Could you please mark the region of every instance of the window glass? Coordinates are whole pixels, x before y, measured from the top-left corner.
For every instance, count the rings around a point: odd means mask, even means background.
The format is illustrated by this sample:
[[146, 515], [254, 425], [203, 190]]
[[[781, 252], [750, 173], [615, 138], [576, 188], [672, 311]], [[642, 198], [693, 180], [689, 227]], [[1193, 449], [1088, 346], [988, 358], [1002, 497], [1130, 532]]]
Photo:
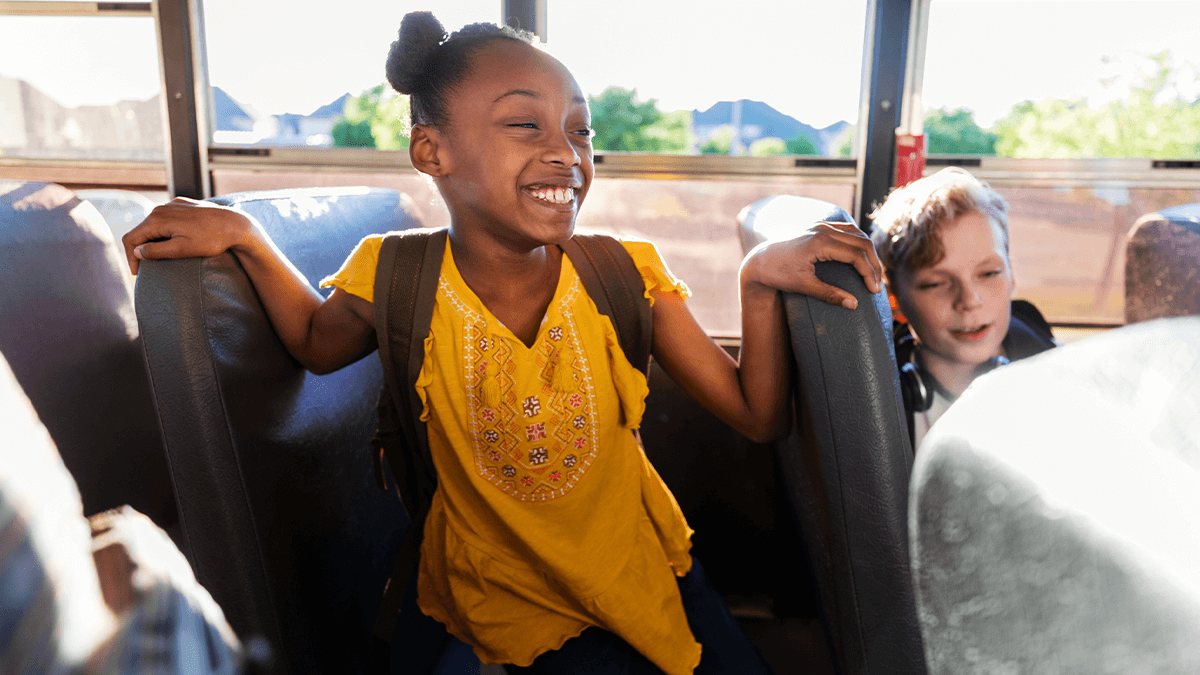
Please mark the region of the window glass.
[[[405, 146], [406, 140], [395, 135], [400, 125], [389, 124], [399, 116], [393, 92], [385, 83], [384, 63], [404, 15], [411, 10], [431, 10], [450, 33], [468, 22], [499, 22], [501, 10], [498, 0], [437, 0], [414, 4], [368, 0], [348, 0], [316, 7], [289, 0], [205, 0], [203, 5], [209, 78], [213, 96], [214, 142], [268, 146], [373, 146], [388, 149]], [[347, 101], [359, 99], [349, 120], [344, 119]]]
[[998, 177], [991, 182], [1009, 204], [1011, 255], [1016, 285], [1015, 297], [1031, 300], [1050, 321], [1110, 323], [1118, 324], [1124, 321], [1124, 281], [1126, 242], [1130, 230], [1140, 216], [1173, 206], [1200, 202], [1200, 188], [1128, 187], [1115, 183], [1049, 187], [1018, 181], [1006, 181]]
[[[631, 178], [597, 177], [579, 214], [578, 228], [638, 237], [655, 243], [672, 272], [688, 284], [694, 295], [687, 303], [702, 326], [713, 334], [739, 335], [741, 331], [738, 272], [743, 257], [736, 218], [742, 209], [760, 199], [781, 194], [793, 194], [821, 199], [851, 210], [854, 196], [853, 178], [842, 181], [816, 181], [793, 178], [766, 178], [755, 180], [670, 180]], [[400, 190], [412, 198], [413, 207], [424, 225], [431, 227], [449, 226], [449, 214], [441, 197], [428, 178], [416, 172], [314, 172], [279, 170], [216, 168], [213, 173], [216, 194], [285, 188], [369, 185]]]
[[163, 109], [160, 97], [160, 71], [154, 19], [147, 17], [0, 16], [0, 137], [0, 156], [9, 157], [99, 160], [163, 160], [165, 154]]
[[818, 182], [792, 178], [745, 180], [673, 180], [599, 177], [595, 181], [579, 214], [577, 227], [620, 235], [630, 235], [654, 242], [671, 271], [688, 285], [694, 294], [687, 304], [698, 321], [708, 332], [729, 335], [741, 335], [739, 270], [744, 256], [738, 232], [738, 214], [746, 207], [763, 198], [785, 194], [800, 195], [828, 201], [848, 210], [853, 209], [854, 187], [852, 179], [842, 182]]
[[1200, 157], [1200, 81], [1200, 41], [1195, 40], [1195, 27], [1200, 25], [1200, 2], [1129, 0], [1097, 2], [1063, 1], [1028, 2], [963, 0], [935, 0], [931, 3], [923, 88], [927, 147], [930, 153], [978, 154], [1028, 158], [1093, 158], [1097, 157], [1176, 158]]
[[747, 0], [736, 2], [705, 0], [614, 0], [601, 4], [580, 0], [548, 0], [546, 44], [569, 67], [592, 102], [597, 150], [683, 153], [851, 155], [854, 147], [850, 140], [857, 123], [866, 2]]

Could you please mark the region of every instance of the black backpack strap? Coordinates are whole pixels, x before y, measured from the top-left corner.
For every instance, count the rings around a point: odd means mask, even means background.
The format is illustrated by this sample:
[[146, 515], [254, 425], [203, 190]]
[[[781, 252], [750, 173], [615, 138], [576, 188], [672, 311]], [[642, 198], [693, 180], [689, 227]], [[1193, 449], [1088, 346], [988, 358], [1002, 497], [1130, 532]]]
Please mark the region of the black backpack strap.
[[616, 238], [598, 233], [577, 233], [561, 247], [571, 261], [584, 287], [600, 312], [613, 322], [621, 348], [632, 365], [648, 377], [649, 361], [653, 346], [653, 318], [650, 304], [645, 295], [645, 284], [630, 254]]
[[[445, 229], [433, 230], [419, 229], [390, 233], [384, 238], [376, 271], [374, 291], [374, 312], [379, 353], [386, 378], [380, 404], [381, 432], [386, 429], [385, 418], [398, 414], [394, 424], [404, 432], [380, 443], [390, 465], [410, 517], [410, 523], [392, 574], [385, 590], [373, 632], [376, 639], [376, 666], [382, 670], [387, 668], [387, 650], [407, 585], [416, 572], [425, 521], [436, 485], [436, 474], [429, 448], [426, 426], [420, 419], [422, 405], [414, 389], [424, 357], [424, 340], [429, 332], [447, 234]], [[393, 366], [398, 362], [406, 365], [405, 372], [398, 373]], [[382, 476], [382, 466], [376, 466], [377, 475]]]

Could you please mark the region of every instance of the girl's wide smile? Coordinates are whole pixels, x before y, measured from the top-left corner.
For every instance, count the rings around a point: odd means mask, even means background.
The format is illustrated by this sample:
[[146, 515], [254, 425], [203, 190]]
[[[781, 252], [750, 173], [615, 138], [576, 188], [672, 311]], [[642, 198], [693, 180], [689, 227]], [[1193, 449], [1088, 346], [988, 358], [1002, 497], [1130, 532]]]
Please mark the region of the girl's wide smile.
[[565, 204], [574, 202], [576, 193], [575, 187], [535, 187], [533, 188], [526, 188], [527, 192], [536, 198], [554, 204]]

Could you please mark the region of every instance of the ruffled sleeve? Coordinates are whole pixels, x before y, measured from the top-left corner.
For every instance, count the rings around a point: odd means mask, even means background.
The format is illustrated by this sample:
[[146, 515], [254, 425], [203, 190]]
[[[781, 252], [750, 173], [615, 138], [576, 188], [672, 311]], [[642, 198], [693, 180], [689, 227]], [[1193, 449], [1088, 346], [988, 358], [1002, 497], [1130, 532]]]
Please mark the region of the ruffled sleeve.
[[691, 291], [685, 283], [673, 275], [664, 262], [655, 245], [648, 241], [633, 239], [621, 239], [622, 244], [633, 259], [641, 275], [646, 288], [645, 297], [650, 300], [652, 307], [654, 300], [650, 291], [678, 293], [685, 300], [691, 296]]
[[604, 326], [606, 341], [614, 383], [621, 406], [623, 427], [630, 429], [639, 429], [645, 408], [645, 399], [649, 392], [646, 377], [632, 365], [620, 347], [618, 335], [608, 316], [601, 316]]
[[368, 235], [359, 243], [336, 273], [322, 279], [319, 284], [320, 288], [336, 287], [373, 303], [374, 278], [384, 234]]

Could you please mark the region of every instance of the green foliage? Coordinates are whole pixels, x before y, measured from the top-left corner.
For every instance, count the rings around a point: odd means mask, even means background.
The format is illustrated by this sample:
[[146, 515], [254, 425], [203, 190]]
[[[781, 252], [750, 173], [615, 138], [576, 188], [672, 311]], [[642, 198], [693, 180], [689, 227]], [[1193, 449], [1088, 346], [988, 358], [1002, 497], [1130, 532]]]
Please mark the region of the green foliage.
[[663, 113], [659, 120], [643, 129], [643, 133], [648, 148], [658, 148], [646, 151], [668, 154], [680, 154], [689, 152], [694, 143], [691, 126], [692, 117], [690, 111], [681, 110]]
[[656, 99], [636, 103], [636, 89], [631, 90], [618, 87], [609, 87], [598, 96], [588, 98], [592, 117], [592, 126], [595, 131], [593, 146], [596, 150], [609, 151], [667, 153], [678, 153], [687, 152], [690, 146], [690, 115], [685, 111], [666, 113], [658, 111]]
[[1200, 156], [1200, 102], [1184, 100], [1179, 93], [1178, 74], [1172, 67], [1172, 59], [1169, 51], [1142, 58], [1129, 82], [1123, 83], [1116, 78], [1104, 82], [1106, 87], [1125, 84], [1129, 87], [1128, 95], [1093, 110], [1082, 99], [1027, 101], [1017, 104], [1006, 118], [997, 122], [995, 132], [998, 138], [996, 150], [999, 155], [1032, 158], [1175, 158]]
[[343, 112], [343, 117], [336, 122], [331, 133], [335, 147], [373, 147], [383, 150], [405, 149], [409, 146], [408, 129], [409, 105], [407, 96], [385, 94], [386, 86], [381, 84], [365, 92], [360, 96], [347, 99]]
[[708, 141], [698, 149], [701, 154], [728, 154], [732, 145], [733, 133], [732, 129], [727, 125], [722, 127], [712, 135]]
[[843, 131], [834, 141], [832, 145], [834, 149], [833, 155], [840, 157], [850, 157], [853, 155], [855, 146], [855, 127], [849, 125]]
[[774, 156], [788, 154], [788, 146], [782, 139], [771, 137], [756, 140], [750, 145], [748, 155], [757, 157]]
[[981, 128], [975, 123], [972, 112], [962, 107], [952, 111], [945, 109], [927, 112], [924, 121], [924, 132], [926, 136], [926, 151], [930, 154], [996, 155], [997, 135]]
[[351, 122], [342, 116], [332, 127], [331, 134], [334, 147], [375, 147], [375, 139], [371, 129], [371, 123], [366, 120]]
[[821, 153], [817, 146], [809, 136], [802, 131], [799, 131], [796, 136], [786, 142], [786, 154], [793, 155], [820, 155]]

